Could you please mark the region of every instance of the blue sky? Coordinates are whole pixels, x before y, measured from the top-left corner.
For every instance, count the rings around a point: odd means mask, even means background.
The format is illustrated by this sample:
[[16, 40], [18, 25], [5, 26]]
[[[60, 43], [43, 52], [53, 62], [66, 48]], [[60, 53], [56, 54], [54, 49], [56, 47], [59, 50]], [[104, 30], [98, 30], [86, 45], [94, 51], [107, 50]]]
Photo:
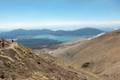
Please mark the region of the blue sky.
[[25, 29], [32, 28], [52, 28], [50, 29], [59, 28], [64, 28], [68, 29], [71, 24], [71, 30], [72, 29], [74, 25], [78, 28], [85, 25], [105, 25], [120, 24], [120, 0], [0, 0], [0, 29], [4, 29], [9, 28], [7, 29], [22, 28], [27, 28]]

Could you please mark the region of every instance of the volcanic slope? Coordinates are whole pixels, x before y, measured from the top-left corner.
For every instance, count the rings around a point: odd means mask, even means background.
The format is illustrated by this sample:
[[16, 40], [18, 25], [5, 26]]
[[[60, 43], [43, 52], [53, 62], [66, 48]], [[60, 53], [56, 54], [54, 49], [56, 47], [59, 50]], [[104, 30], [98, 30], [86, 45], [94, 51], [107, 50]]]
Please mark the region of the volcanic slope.
[[61, 59], [63, 59], [63, 63], [64, 61], [66, 65], [67, 63], [67, 66], [70, 66], [78, 70], [83, 70], [94, 74], [105, 79], [106, 80], [120, 80], [120, 30], [117, 30], [110, 33], [107, 33], [99, 37], [86, 41], [82, 43], [77, 44], [67, 48], [64, 48], [64, 51], [62, 48], [54, 51], [53, 52], [52, 56], [53, 55]]
[[16, 42], [12, 42], [4, 40], [4, 46], [2, 42], [2, 44], [0, 44], [0, 80], [102, 80], [98, 78], [100, 77], [96, 77], [92, 75], [86, 74], [88, 73], [78, 72], [74, 70], [63, 67], [62, 67], [55, 62], [55, 58], [54, 58], [47, 54], [41, 54], [35, 53], [30, 49], [26, 48], [21, 45], [17, 44]]

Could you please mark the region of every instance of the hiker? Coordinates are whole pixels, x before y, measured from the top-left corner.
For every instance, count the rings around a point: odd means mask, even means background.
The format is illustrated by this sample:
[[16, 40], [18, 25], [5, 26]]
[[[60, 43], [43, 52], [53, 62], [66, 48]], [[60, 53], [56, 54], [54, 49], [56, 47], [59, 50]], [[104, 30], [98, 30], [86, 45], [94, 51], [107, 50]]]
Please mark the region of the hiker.
[[0, 39], [0, 46], [1, 48], [2, 41]]
[[3, 40], [1, 43], [2, 47], [6, 46], [5, 45]]
[[15, 40], [12, 40], [12, 44], [14, 41]]

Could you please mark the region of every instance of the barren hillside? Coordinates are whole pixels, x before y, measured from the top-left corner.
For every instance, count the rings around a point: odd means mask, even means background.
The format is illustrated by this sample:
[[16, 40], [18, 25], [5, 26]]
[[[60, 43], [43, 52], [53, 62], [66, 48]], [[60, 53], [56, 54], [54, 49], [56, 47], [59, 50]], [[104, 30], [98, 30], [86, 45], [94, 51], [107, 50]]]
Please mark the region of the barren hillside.
[[47, 54], [39, 54], [35, 52], [30, 50], [31, 49], [26, 48], [21, 45], [20, 45], [15, 42], [3, 41], [5, 42], [1, 41], [0, 46], [1, 47], [0, 50], [0, 80], [85, 80], [89, 79], [90, 80], [94, 80], [98, 79], [99, 80], [99, 78], [82, 72], [78, 72], [74, 70], [66, 68], [64, 68], [58, 65], [57, 64], [54, 60], [56, 59]]
[[120, 80], [120, 30], [115, 31], [110, 33], [107, 33], [101, 36], [88, 41], [71, 46], [67, 48], [55, 50], [53, 53], [53, 55], [59, 57], [57, 58], [63, 59], [63, 62], [67, 63], [67, 65], [71, 66], [77, 69], [77, 70], [81, 70], [81, 69], [94, 74], [105, 79], [106, 80]]

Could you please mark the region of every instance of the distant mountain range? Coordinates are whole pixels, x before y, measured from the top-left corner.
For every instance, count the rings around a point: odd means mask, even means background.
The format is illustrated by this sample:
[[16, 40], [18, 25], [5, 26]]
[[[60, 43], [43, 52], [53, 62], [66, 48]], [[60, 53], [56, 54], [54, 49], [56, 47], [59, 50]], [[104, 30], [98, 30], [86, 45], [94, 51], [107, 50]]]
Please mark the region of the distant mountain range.
[[100, 33], [105, 32], [99, 29], [93, 28], [83, 28], [81, 29], [70, 31], [66, 31], [62, 30], [54, 31], [48, 29], [36, 30], [30, 30], [18, 29], [6, 32], [4, 32], [0, 33], [0, 38], [8, 38], [12, 39], [19, 38], [23, 38], [27, 37], [25, 38], [39, 35], [48, 35], [63, 36], [79, 36], [92, 35], [96, 35]]

